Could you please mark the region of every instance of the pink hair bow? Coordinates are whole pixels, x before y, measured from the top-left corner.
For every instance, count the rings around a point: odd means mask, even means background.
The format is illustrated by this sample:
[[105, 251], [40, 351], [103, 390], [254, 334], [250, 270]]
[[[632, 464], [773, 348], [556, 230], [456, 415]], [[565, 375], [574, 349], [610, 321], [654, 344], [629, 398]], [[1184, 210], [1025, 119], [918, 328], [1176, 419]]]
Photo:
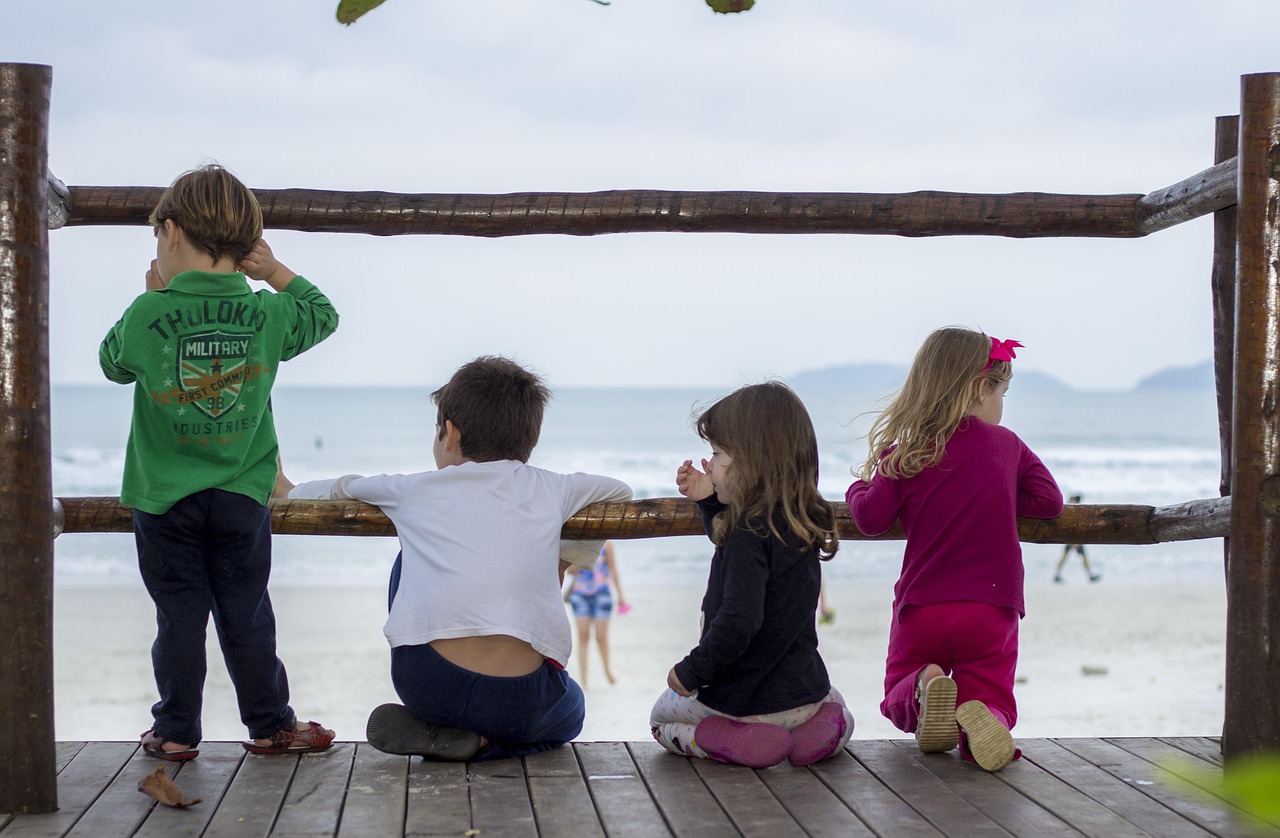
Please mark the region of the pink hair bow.
[[1018, 340], [1008, 340], [1002, 341], [994, 337], [990, 337], [991, 347], [988, 360], [982, 372], [989, 370], [995, 361], [1012, 362], [1016, 357], [1015, 349], [1024, 347]]

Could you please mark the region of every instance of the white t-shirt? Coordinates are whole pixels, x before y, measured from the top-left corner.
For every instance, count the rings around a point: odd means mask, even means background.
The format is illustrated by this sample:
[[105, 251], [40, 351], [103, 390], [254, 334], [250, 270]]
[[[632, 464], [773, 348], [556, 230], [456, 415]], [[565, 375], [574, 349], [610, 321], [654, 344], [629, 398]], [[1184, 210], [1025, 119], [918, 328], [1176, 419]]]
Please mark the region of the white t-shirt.
[[[403, 555], [400, 585], [383, 631], [392, 647], [425, 644], [437, 639], [505, 634], [526, 641], [539, 653], [565, 666], [572, 646], [570, 625], [563, 604], [558, 572], [562, 524], [582, 508], [597, 501], [625, 501], [631, 498], [631, 488], [617, 479], [587, 474], [559, 474], [512, 460], [462, 463], [431, 472], [364, 477], [352, 475], [300, 484], [288, 493], [292, 499], [355, 499], [379, 506], [396, 527]], [[589, 569], [602, 544], [577, 542], [563, 552], [565, 559]]]

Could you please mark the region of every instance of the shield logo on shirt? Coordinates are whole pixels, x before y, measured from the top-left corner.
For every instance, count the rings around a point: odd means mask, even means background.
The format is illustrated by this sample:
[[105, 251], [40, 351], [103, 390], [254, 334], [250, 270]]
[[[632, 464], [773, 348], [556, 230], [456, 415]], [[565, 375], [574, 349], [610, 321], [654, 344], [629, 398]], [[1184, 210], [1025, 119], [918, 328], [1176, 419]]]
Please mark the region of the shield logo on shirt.
[[177, 361], [180, 391], [179, 401], [193, 406], [210, 418], [218, 418], [235, 405], [246, 377], [246, 363], [251, 342], [250, 336], [216, 330], [186, 335], [180, 338]]

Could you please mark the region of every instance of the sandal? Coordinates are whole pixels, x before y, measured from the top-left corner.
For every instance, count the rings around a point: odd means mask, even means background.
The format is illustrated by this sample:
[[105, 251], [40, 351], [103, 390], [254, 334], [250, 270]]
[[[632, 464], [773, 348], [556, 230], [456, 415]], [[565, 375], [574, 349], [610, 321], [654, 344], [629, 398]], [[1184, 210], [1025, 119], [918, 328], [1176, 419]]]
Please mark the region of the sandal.
[[307, 728], [299, 730], [296, 726], [279, 730], [270, 739], [270, 745], [261, 745], [252, 739], [244, 741], [241, 746], [250, 753], [265, 755], [294, 754], [312, 753], [326, 750], [331, 747], [335, 737], [334, 731], [325, 728], [316, 722], [310, 721]]
[[193, 759], [199, 755], [199, 749], [193, 745], [185, 749], [175, 750], [166, 750], [162, 747], [169, 741], [162, 739], [153, 729], [149, 729], [140, 735], [140, 744], [146, 754], [159, 759], [169, 761], [183, 761]]

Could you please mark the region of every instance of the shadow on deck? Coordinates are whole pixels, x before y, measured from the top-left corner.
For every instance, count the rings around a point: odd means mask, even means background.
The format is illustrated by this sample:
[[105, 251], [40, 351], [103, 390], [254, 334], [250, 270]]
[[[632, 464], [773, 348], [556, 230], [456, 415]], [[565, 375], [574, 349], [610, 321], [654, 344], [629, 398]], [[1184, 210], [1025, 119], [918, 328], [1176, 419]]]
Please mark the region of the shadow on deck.
[[[469, 764], [435, 763], [383, 754], [362, 743], [343, 742], [326, 753], [293, 757], [247, 756], [238, 743], [205, 742], [198, 760], [166, 764], [148, 757], [133, 742], [58, 743], [58, 813], [0, 817], [0, 838], [23, 836], [333, 835], [348, 836], [705, 836], [736, 835], [941, 836], [979, 835], [1226, 836], [1280, 834], [1280, 829], [1259, 824], [1207, 792], [1196, 791], [1174, 773], [1203, 778], [1208, 786], [1222, 776], [1218, 741], [1210, 738], [1020, 739], [1024, 759], [991, 776], [954, 754], [922, 756], [910, 740], [854, 740], [839, 757], [808, 768], [779, 767], [757, 770], [671, 756], [653, 742], [587, 742], [526, 758]], [[204, 801], [186, 810], [160, 806], [136, 790], [140, 780], [162, 764], [188, 797]]]

